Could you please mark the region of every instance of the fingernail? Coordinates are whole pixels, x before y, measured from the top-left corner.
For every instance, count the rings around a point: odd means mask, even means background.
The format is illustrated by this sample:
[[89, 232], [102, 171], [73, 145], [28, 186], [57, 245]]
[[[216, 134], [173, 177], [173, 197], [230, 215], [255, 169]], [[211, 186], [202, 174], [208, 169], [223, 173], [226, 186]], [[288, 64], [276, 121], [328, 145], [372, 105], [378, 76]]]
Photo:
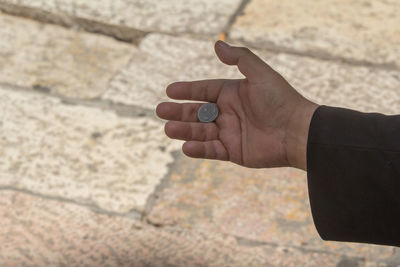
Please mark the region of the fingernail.
[[223, 48], [227, 49], [231, 48], [231, 46], [225, 42], [220, 40], [218, 41], [220, 46]]

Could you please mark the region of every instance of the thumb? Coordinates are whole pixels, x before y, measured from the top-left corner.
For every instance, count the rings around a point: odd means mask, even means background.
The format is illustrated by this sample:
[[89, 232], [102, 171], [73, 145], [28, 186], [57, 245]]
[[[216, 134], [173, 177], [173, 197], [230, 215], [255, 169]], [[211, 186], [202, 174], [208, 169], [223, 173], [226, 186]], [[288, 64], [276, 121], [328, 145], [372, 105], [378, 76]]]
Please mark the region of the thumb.
[[222, 41], [217, 41], [215, 44], [215, 51], [219, 59], [224, 63], [228, 65], [237, 65], [240, 72], [250, 81], [257, 81], [262, 79], [266, 75], [266, 71], [272, 71], [272, 69], [264, 62], [247, 48], [243, 47], [233, 47]]

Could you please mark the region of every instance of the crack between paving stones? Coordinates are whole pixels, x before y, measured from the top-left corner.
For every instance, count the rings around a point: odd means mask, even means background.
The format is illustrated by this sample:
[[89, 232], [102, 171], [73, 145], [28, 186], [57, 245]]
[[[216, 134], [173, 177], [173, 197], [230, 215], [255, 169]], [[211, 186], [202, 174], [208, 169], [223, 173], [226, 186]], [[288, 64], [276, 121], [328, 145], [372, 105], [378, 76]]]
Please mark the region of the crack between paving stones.
[[310, 253], [326, 254], [331, 255], [345, 257], [356, 257], [359, 255], [345, 254], [317, 249], [301, 247], [301, 246], [290, 245], [280, 244], [272, 242], [259, 241], [231, 235], [232, 237], [236, 239], [236, 241], [239, 246], [250, 247], [259, 247], [268, 246], [277, 248], [281, 247], [284, 252], [291, 252], [287, 250], [289, 249], [293, 249], [301, 251], [301, 252]]
[[[60, 100], [60, 102], [67, 105], [73, 105], [82, 106], [100, 109], [105, 110], [109, 110], [113, 111], [120, 117], [126, 117], [130, 118], [141, 117], [148, 117], [157, 118], [155, 114], [155, 110], [135, 105], [129, 105], [117, 102], [109, 101], [111, 100], [93, 99], [87, 100], [71, 98], [67, 98], [62, 96], [54, 96]], [[53, 96], [55, 95], [50, 95]]]
[[87, 208], [93, 212], [98, 214], [128, 218], [138, 220], [141, 218], [141, 212], [137, 210], [133, 209], [126, 213], [122, 213], [108, 210], [101, 208], [95, 204], [85, 203], [81, 202], [71, 199], [65, 198], [58, 196], [54, 196], [38, 193], [25, 189], [18, 188], [11, 186], [0, 186], [0, 191], [9, 191], [21, 193], [40, 198], [50, 200], [52, 200], [64, 203], [72, 204]]
[[143, 212], [133, 209], [132, 208], [129, 212], [123, 213], [107, 210], [101, 208], [95, 204], [85, 203], [81, 202], [71, 199], [65, 198], [58, 196], [52, 196], [34, 192], [26, 189], [18, 188], [11, 186], [0, 186], [0, 191], [7, 191], [25, 194], [31, 196], [47, 200], [50, 200], [70, 204], [75, 205], [86, 208], [95, 213], [101, 215], [105, 215], [112, 216], [121, 217], [134, 220], [139, 221], [155, 228], [162, 228], [166, 227], [167, 228], [174, 227], [175, 229], [182, 230], [177, 224], [161, 224], [150, 222], [152, 221], [143, 220]]
[[173, 160], [171, 163], [167, 164], [168, 171], [160, 181], [158, 185], [155, 188], [152, 194], [150, 194], [146, 201], [145, 207], [142, 213], [141, 221], [152, 225], [156, 227], [173, 226], [175, 225], [175, 223], [171, 224], [155, 223], [151, 221], [148, 217], [157, 200], [160, 196], [161, 195], [163, 190], [168, 186], [170, 182], [170, 178], [173, 171], [177, 165], [178, 157], [182, 155], [181, 154], [180, 151], [173, 151], [170, 153], [173, 158]]
[[40, 22], [57, 25], [68, 28], [81, 28], [88, 32], [96, 33], [112, 37], [120, 41], [136, 44], [137, 45], [149, 32], [144, 31], [126, 26], [111, 24], [99, 21], [76, 17], [65, 14], [57, 14], [37, 8], [28, 7], [15, 4], [0, 2], [0, 11], [4, 13], [20, 17], [33, 19], [34, 20]]
[[42, 95], [51, 98], [59, 100], [61, 104], [69, 105], [73, 105], [94, 108], [104, 110], [109, 110], [114, 111], [117, 116], [122, 117], [134, 118], [139, 117], [150, 117], [154, 119], [159, 119], [156, 117], [155, 110], [135, 105], [131, 105], [115, 102], [108, 100], [104, 100], [100, 98], [85, 99], [73, 98], [68, 97], [58, 94], [51, 93], [51, 89], [47, 88], [29, 88], [17, 86], [6, 83], [0, 83], [0, 90], [16, 92], [21, 92], [25, 94]]
[[236, 236], [232, 235], [236, 240], [238, 245], [248, 247], [256, 247], [267, 246], [278, 247], [282, 247], [283, 249], [288, 248], [299, 250], [306, 252], [312, 252], [329, 254], [334, 255], [341, 255], [343, 254], [322, 250], [315, 249], [300, 247], [302, 246], [288, 245], [280, 244], [272, 242], [260, 241], [250, 239]]

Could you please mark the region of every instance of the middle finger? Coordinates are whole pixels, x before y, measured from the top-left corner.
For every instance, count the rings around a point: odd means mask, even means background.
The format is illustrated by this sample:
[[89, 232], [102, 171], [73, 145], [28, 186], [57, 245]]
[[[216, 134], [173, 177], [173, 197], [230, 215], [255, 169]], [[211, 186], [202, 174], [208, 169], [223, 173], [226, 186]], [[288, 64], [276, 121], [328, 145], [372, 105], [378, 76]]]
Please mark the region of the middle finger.
[[163, 102], [158, 105], [156, 109], [156, 114], [161, 118], [166, 120], [170, 120], [188, 122], [199, 122], [197, 115], [198, 110], [203, 103], [181, 103], [167, 102]]

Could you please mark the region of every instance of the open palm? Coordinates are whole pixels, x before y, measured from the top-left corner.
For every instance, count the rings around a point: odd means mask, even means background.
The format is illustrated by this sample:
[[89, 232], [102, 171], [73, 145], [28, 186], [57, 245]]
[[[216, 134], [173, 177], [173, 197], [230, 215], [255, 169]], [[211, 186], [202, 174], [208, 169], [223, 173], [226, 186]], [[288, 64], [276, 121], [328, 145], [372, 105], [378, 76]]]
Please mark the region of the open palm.
[[[276, 72], [250, 51], [246, 48], [231, 47], [221, 42], [216, 42], [215, 49], [217, 54], [221, 61], [229, 65], [237, 65], [240, 71], [245, 75], [245, 79], [233, 80], [227, 80], [223, 79], [173, 83], [167, 87], [167, 94], [171, 99], [205, 101], [201, 103], [182, 103], [165, 102], [158, 105], [156, 111], [158, 116], [169, 121], [165, 126], [165, 132], [170, 138], [186, 140], [183, 146], [183, 151], [186, 155], [191, 157], [224, 160], [228, 160], [243, 166], [259, 168], [268, 167], [289, 166], [288, 149], [291, 137], [288, 129], [297, 109], [306, 100], [295, 90]], [[211, 102], [216, 103], [219, 109], [219, 115], [214, 123], [201, 123], [197, 117], [197, 111], [204, 102]]]

